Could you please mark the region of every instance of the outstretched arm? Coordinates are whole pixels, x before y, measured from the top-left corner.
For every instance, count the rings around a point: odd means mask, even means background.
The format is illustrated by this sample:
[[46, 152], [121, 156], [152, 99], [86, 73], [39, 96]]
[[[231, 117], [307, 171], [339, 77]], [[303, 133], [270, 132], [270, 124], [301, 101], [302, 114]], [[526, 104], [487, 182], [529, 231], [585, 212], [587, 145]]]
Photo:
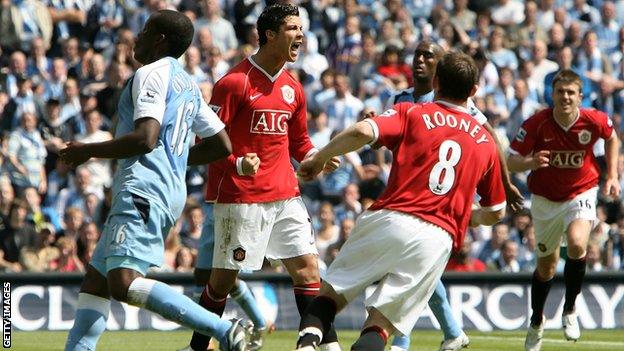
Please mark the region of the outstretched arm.
[[364, 120], [353, 125], [343, 131], [336, 136], [323, 148], [311, 157], [303, 161], [300, 166], [298, 172], [298, 176], [304, 180], [312, 180], [324, 167], [326, 162], [336, 156], [342, 155], [348, 152], [357, 150], [374, 139], [374, 133], [372, 125], [368, 121]]
[[213, 136], [202, 139], [189, 150], [188, 165], [198, 165], [207, 164], [217, 160], [221, 159], [230, 155], [232, 151], [231, 141], [224, 128], [222, 130]]
[[60, 157], [67, 163], [75, 167], [85, 162], [92, 157], [114, 159], [122, 159], [151, 152], [156, 146], [160, 129], [160, 123], [154, 118], [146, 117], [140, 119], [135, 122], [135, 128], [132, 132], [117, 138], [108, 141], [84, 144], [79, 142], [70, 142], [65, 149], [60, 150]]

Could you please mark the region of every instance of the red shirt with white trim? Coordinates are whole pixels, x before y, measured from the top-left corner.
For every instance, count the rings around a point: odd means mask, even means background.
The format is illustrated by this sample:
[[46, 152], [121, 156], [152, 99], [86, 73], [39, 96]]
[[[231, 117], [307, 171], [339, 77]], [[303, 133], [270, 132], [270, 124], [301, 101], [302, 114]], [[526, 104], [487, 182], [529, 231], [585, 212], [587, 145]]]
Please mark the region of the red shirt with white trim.
[[542, 196], [552, 201], [560, 202], [570, 200], [577, 195], [598, 185], [600, 170], [592, 149], [598, 138], [608, 139], [613, 131], [612, 123], [606, 114], [594, 109], [579, 109], [579, 115], [577, 119], [571, 126], [564, 128], [555, 120], [552, 114], [552, 109], [547, 109], [537, 113], [526, 120], [522, 125], [512, 143], [510, 149], [510, 153], [525, 156], [543, 150], [550, 150], [550, 159], [549, 166], [531, 172], [528, 179], [528, 186], [531, 193]]
[[371, 210], [388, 209], [407, 213], [439, 226], [453, 236], [453, 249], [460, 249], [470, 219], [475, 191], [481, 196], [480, 203], [485, 209], [493, 211], [503, 209], [506, 204], [497, 149], [492, 136], [464, 108], [442, 102], [420, 104], [400, 103], [378, 116], [368, 120], [376, 135], [375, 141], [393, 151], [393, 162], [386, 190], [370, 208]]
[[[232, 144], [232, 154], [226, 159], [212, 163], [209, 170], [206, 200], [222, 203], [262, 203], [288, 199], [299, 195], [300, 193], [294, 169], [290, 161], [291, 156], [300, 162], [315, 150], [308, 136], [306, 121], [306, 101], [302, 86], [283, 68], [275, 76], [271, 76], [254, 62], [251, 57], [239, 63], [215, 84], [210, 105], [224, 123]], [[247, 153], [256, 153], [261, 160], [258, 172], [253, 176], [241, 176], [241, 158]]]

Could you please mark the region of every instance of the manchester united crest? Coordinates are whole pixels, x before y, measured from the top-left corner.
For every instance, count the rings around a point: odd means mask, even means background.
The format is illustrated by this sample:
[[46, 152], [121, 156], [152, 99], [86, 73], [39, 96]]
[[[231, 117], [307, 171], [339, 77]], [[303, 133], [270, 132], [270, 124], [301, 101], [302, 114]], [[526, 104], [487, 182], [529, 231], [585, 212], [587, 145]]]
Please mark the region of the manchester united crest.
[[246, 256], [246, 251], [241, 247], [239, 247], [233, 250], [233, 259], [236, 261], [240, 262], [244, 260]]
[[295, 97], [295, 93], [294, 89], [290, 86], [289, 85], [285, 85], [281, 87], [282, 94], [284, 101], [288, 103], [288, 104], [292, 104], [294, 101]]
[[578, 133], [579, 143], [580, 143], [584, 145], [588, 144], [591, 140], [592, 133], [588, 130], [584, 129]]

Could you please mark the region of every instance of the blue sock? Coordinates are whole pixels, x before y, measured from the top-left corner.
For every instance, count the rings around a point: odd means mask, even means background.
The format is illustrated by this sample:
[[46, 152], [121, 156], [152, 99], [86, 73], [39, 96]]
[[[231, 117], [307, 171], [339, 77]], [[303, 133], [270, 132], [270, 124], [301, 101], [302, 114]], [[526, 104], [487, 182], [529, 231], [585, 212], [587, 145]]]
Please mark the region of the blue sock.
[[428, 303], [430, 308], [438, 321], [444, 334], [444, 339], [446, 340], [459, 337], [462, 331], [452, 314], [450, 305], [449, 304], [445, 288], [441, 281], [438, 281], [435, 290]]
[[408, 335], [405, 336], [395, 335], [393, 339], [393, 341], [392, 346], [396, 346], [406, 350], [408, 350], [410, 346], [410, 336]]
[[69, 332], [65, 347], [65, 351], [90, 351], [95, 350], [99, 338], [106, 328], [107, 320], [110, 310], [110, 300], [86, 293], [79, 293], [78, 304], [74, 324]]
[[230, 295], [244, 311], [254, 324], [254, 328], [260, 329], [266, 327], [266, 322], [264, 317], [259, 309], [256, 301], [253, 295], [245, 282], [241, 280], [237, 280], [237, 282], [234, 287], [230, 293]]
[[178, 292], [166, 284], [151, 279], [141, 278], [136, 278], [131, 284], [128, 290], [128, 303], [154, 312], [171, 321], [173, 321], [198, 332], [205, 335], [215, 337], [221, 342], [226, 342], [226, 335], [228, 330], [232, 325], [230, 321], [223, 320], [217, 315], [206, 310], [194, 302], [188, 297]]

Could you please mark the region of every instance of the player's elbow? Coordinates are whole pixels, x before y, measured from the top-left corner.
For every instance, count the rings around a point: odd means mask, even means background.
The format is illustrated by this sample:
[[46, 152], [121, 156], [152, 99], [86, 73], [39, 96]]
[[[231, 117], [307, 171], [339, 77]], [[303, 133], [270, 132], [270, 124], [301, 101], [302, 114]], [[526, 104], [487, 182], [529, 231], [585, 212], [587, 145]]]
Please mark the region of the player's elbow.
[[503, 220], [505, 216], [505, 210], [504, 208], [499, 210], [493, 211], [485, 211], [482, 216], [483, 221], [482, 225], [493, 225]]
[[368, 142], [372, 141], [374, 137], [374, 133], [373, 128], [372, 128], [370, 123], [363, 121], [361, 121], [353, 125], [352, 132], [355, 137], [359, 140], [363, 140], [367, 142]]
[[150, 152], [155, 148], [156, 148], [157, 143], [156, 139], [152, 140], [149, 138], [146, 138], [139, 140], [136, 146], [140, 154], [146, 154]]

